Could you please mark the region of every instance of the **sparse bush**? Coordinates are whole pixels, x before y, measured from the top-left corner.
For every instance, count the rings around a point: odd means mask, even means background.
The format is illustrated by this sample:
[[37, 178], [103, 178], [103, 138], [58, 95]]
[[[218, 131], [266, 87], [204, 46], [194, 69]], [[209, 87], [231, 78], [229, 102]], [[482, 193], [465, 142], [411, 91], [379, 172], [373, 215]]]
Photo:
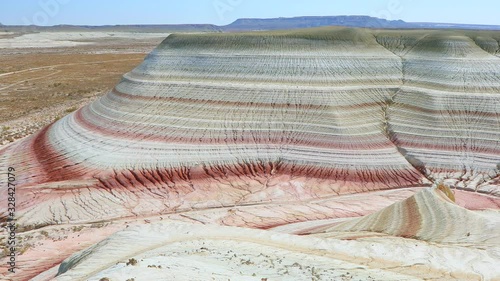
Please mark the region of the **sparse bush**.
[[21, 255], [25, 253], [26, 251], [32, 247], [32, 245], [30, 244], [24, 244], [19, 250], [19, 254]]
[[93, 228], [101, 228], [105, 226], [105, 223], [101, 222], [102, 223], [92, 223], [90, 227]]
[[78, 232], [82, 230], [85, 226], [81, 225], [82, 226], [76, 226], [72, 227], [72, 231], [74, 232]]
[[10, 252], [8, 248], [6, 247], [2, 247], [2, 252], [0, 254], [0, 258], [3, 258], [7, 256]]
[[78, 107], [74, 106], [72, 107], [71, 107], [65, 110], [66, 113], [70, 113], [78, 109], [76, 108]]
[[135, 258], [131, 258], [126, 264], [127, 266], [130, 265], [134, 266], [138, 263], [136, 259]]

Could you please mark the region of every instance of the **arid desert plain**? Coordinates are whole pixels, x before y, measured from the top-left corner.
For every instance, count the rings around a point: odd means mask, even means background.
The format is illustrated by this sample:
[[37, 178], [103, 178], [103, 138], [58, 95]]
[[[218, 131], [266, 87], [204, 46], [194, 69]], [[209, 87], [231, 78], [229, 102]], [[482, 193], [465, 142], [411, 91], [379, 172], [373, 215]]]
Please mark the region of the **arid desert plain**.
[[[2, 216], [0, 274], [7, 280], [260, 280], [500, 280], [500, 31], [459, 30], [383, 30], [341, 27], [323, 27], [297, 30], [226, 33], [43, 32], [20, 35], [14, 32], [0, 32], [0, 145], [0, 212]], [[11, 233], [15, 233], [15, 273], [10, 272], [11, 248], [8, 243]], [[8, 226], [11, 215], [15, 220], [15, 232]]]

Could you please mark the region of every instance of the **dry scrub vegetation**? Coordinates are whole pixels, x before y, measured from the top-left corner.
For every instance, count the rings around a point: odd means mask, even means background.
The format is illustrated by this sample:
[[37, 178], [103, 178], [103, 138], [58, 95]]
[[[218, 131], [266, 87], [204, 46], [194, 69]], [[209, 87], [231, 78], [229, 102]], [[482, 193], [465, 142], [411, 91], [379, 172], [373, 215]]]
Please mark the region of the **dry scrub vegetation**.
[[[33, 133], [44, 126], [74, 111], [110, 90], [120, 79], [123, 74], [131, 70], [142, 62], [145, 56], [163, 40], [167, 34], [157, 34], [151, 38], [147, 36], [135, 38], [114, 36], [112, 31], [110, 37], [97, 38], [88, 38], [83, 41], [92, 44], [70, 47], [19, 48], [19, 46], [0, 50], [0, 146]], [[10, 37], [20, 36], [22, 34], [14, 34]]]
[[145, 55], [144, 53], [67, 54], [58, 52], [44, 53], [33, 52], [16, 54], [0, 55], [1, 68], [0, 79], [0, 145], [8, 143], [32, 133], [44, 126], [78, 109], [78, 108], [110, 90], [119, 80], [122, 75], [141, 63]]

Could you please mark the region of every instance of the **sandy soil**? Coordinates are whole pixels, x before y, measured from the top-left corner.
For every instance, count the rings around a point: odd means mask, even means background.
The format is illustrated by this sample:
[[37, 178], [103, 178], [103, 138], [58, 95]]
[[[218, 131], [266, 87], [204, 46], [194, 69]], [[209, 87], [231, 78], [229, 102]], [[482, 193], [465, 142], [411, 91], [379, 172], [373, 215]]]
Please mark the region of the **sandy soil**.
[[75, 110], [107, 92], [118, 82], [122, 75], [141, 63], [146, 55], [169, 34], [150, 33], [146, 34], [129, 33], [79, 32], [52, 32], [23, 35], [3, 32], [0, 41], [0, 147], [31, 134], [48, 124]]

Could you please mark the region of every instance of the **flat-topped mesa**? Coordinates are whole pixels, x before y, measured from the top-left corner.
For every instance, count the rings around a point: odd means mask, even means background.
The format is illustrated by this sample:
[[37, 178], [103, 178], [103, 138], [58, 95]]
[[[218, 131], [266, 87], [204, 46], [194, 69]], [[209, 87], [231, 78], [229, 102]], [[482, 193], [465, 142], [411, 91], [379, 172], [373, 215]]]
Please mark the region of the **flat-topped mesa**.
[[[483, 191], [498, 194], [498, 185], [489, 181], [498, 175], [500, 129], [498, 103], [500, 80], [490, 72], [500, 73], [500, 59], [472, 44], [466, 44], [469, 53], [482, 55], [438, 59], [419, 56], [421, 37], [413, 40], [414, 46], [403, 56], [380, 42], [394, 35], [367, 30], [344, 28], [323, 28], [308, 30], [225, 34], [171, 35], [145, 59], [144, 63], [125, 75], [120, 83], [105, 96], [26, 139], [0, 151], [0, 162], [19, 169], [19, 197], [23, 223], [51, 223], [65, 221], [87, 221], [154, 213], [165, 213], [191, 209], [307, 199], [333, 195], [418, 185], [427, 182], [427, 178], [446, 176], [463, 182], [463, 187], [473, 189], [480, 184], [488, 184]], [[471, 40], [462, 35], [431, 52], [448, 54]], [[450, 73], [460, 65], [460, 75], [440, 77], [441, 73]], [[467, 95], [472, 88], [474, 99]]]

